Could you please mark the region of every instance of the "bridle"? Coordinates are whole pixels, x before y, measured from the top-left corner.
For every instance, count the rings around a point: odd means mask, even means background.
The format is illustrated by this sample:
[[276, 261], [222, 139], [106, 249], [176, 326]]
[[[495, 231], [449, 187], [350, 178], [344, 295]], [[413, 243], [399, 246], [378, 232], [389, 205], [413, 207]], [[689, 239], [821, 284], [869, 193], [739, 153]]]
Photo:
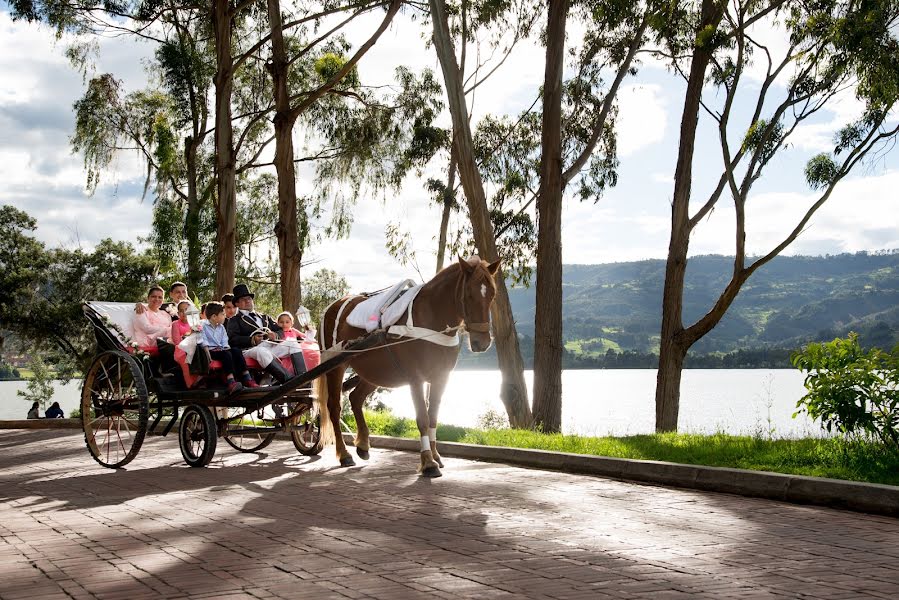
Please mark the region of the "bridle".
[[458, 296], [461, 307], [462, 317], [462, 324], [459, 329], [480, 333], [485, 333], [489, 334], [490, 330], [490, 326], [489, 322], [473, 322], [469, 320], [467, 308], [465, 300], [465, 294], [466, 284], [469, 276], [463, 270], [457, 286]]

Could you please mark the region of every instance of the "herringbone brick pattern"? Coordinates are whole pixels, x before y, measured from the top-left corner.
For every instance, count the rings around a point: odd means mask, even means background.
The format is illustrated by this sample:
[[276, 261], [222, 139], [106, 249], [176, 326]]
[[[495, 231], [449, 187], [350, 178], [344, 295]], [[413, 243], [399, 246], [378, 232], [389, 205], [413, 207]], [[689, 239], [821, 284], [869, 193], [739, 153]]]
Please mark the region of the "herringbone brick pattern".
[[80, 433], [53, 431], [0, 431], [0, 598], [92, 598], [131, 600], [145, 598], [354, 598], [511, 598], [582, 599], [613, 598], [896, 598], [899, 593], [899, 520], [718, 494], [672, 489], [447, 458], [444, 478], [424, 481], [415, 475], [416, 454], [374, 450], [369, 464], [340, 470], [329, 447], [317, 461], [296, 454], [289, 442], [277, 441], [261, 454], [238, 454], [222, 443], [210, 468], [193, 470], [182, 463], [175, 437], [150, 439], [127, 470], [115, 472], [96, 466], [84, 449]]

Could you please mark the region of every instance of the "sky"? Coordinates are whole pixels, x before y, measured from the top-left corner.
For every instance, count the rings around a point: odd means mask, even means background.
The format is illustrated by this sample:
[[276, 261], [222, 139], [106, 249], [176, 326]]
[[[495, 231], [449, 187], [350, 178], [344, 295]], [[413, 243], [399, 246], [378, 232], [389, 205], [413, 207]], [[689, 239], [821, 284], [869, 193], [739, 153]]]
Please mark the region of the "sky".
[[[82, 157], [71, 154], [69, 139], [74, 130], [73, 102], [83, 94], [86, 82], [64, 57], [65, 45], [47, 28], [11, 20], [6, 5], [0, 2], [0, 200], [29, 212], [38, 222], [37, 237], [49, 245], [89, 248], [105, 237], [135, 242], [150, 231], [152, 197], [142, 198], [145, 169], [135, 155], [121, 155], [93, 195], [87, 195]], [[592, 264], [665, 257], [684, 82], [658, 64], [645, 59], [637, 76], [625, 80], [619, 99], [619, 183], [598, 202], [581, 203], [571, 194], [565, 195], [563, 211], [563, 263]], [[386, 201], [365, 195], [357, 200], [351, 237], [310, 248], [305, 258], [315, 262], [304, 273], [330, 267], [347, 278], [353, 291], [377, 290], [405, 277], [421, 278], [414, 268], [398, 264], [385, 250], [385, 227], [396, 221], [413, 236], [420, 275], [426, 277], [434, 270], [439, 209], [430, 205], [423, 181], [430, 176], [445, 179], [447, 165], [434, 162], [420, 178], [409, 176], [398, 193]], [[895, 208], [899, 177], [899, 159], [894, 151], [861, 168], [841, 184], [798, 239], [784, 254], [821, 254], [899, 248], [899, 212]], [[791, 230], [816, 196], [804, 183], [803, 166], [811, 155], [830, 150], [832, 132], [860, 109], [852, 95], [844, 95], [799, 131], [755, 187], [747, 206], [747, 248], [751, 255], [767, 252]], [[516, 115], [533, 102], [543, 78], [544, 50], [535, 43], [521, 44], [500, 70], [477, 91], [472, 112], [475, 125], [486, 113]], [[402, 63], [417, 71], [428, 67], [442, 79], [435, 54], [425, 46], [421, 22], [401, 14], [358, 66], [364, 83], [390, 83], [394, 67]], [[154, 49], [150, 44], [119, 38], [101, 40], [95, 73], [113, 72], [129, 91], [146, 86], [143, 64]], [[733, 210], [726, 197], [691, 237], [691, 254], [734, 254]], [[716, 131], [706, 118], [699, 130], [694, 171], [694, 202], [701, 203], [720, 174], [721, 157]], [[348, 40], [358, 47], [376, 27], [380, 16], [355, 23], [347, 31]], [[308, 191], [311, 171], [301, 169], [298, 174], [299, 192]], [[759, 31], [777, 47], [781, 38], [776, 29]], [[738, 105], [734, 127], [747, 110]]]

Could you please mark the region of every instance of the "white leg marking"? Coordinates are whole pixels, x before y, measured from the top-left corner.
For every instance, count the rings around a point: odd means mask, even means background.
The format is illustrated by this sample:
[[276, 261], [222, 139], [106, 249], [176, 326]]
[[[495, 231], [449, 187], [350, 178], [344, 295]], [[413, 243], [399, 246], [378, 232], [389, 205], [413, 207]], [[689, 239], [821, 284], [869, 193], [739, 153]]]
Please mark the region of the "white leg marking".
[[430, 449], [430, 443], [429, 438], [426, 434], [425, 436], [421, 436], [421, 450], [422, 452], [431, 450]]

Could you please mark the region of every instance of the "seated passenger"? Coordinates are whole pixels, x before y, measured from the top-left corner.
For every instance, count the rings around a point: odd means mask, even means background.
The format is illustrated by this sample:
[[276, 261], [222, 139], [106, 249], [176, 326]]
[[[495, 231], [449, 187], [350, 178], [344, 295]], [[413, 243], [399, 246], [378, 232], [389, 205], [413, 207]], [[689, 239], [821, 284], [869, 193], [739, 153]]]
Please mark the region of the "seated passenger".
[[[186, 284], [177, 281], [171, 284], [169, 292], [170, 302], [161, 304], [162, 310], [169, 313], [172, 321], [177, 320], [177, 305], [183, 301], [187, 301], [193, 307], [193, 303], [190, 299]], [[148, 308], [144, 303], [138, 302], [135, 306], [135, 313], [139, 315], [143, 313]]]
[[[200, 336], [198, 343], [206, 347], [209, 351], [211, 359], [222, 362], [222, 368], [227, 375], [228, 390], [231, 394], [240, 391], [243, 387], [254, 388], [259, 386], [252, 378], [247, 368], [242, 351], [238, 348], [230, 348], [227, 332], [223, 324], [225, 320], [224, 308], [221, 302], [209, 302], [206, 306], [206, 312], [208, 324], [201, 329]], [[234, 379], [236, 374], [241, 374], [242, 384]]]
[[152, 286], [148, 292], [146, 310], [134, 317], [133, 323], [134, 337], [133, 341], [143, 350], [155, 349], [157, 345], [157, 338], [167, 339], [171, 332], [172, 321], [170, 316], [160, 308], [163, 301], [163, 289], [158, 286]]
[[182, 301], [178, 303], [177, 310], [178, 319], [172, 322], [171, 329], [171, 340], [174, 345], [178, 345], [184, 338], [191, 334], [193, 330], [188, 320], [188, 310], [191, 308], [192, 304], [186, 301]]
[[221, 301], [224, 304], [226, 320], [232, 318], [238, 313], [238, 309], [235, 303], [234, 295], [230, 293], [227, 293], [222, 296]]
[[230, 344], [243, 350], [246, 357], [253, 358], [280, 383], [284, 383], [291, 378], [291, 374], [281, 365], [279, 358], [290, 356], [294, 369], [295, 376], [306, 371], [301, 347], [296, 339], [284, 339], [283, 330], [269, 315], [255, 311], [254, 296], [245, 284], [239, 284], [233, 290], [234, 300], [239, 310], [238, 314], [228, 320], [227, 328]]
[[297, 329], [293, 327], [293, 318], [290, 312], [284, 311], [278, 315], [277, 322], [283, 331], [283, 335], [284, 339], [304, 339], [305, 335]]

